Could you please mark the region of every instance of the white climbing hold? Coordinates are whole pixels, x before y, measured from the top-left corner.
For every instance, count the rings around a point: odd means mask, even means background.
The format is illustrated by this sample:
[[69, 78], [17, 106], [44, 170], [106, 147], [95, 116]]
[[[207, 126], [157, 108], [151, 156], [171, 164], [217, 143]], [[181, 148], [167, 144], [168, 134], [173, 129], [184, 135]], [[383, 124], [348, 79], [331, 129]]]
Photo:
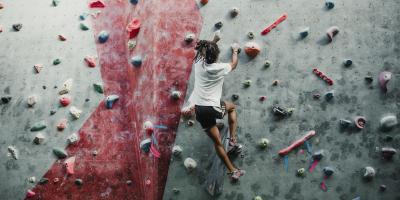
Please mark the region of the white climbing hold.
[[72, 133], [69, 137], [68, 135], [67, 142], [69, 144], [73, 144], [77, 142], [78, 140], [79, 142], [79, 135], [76, 133]]
[[172, 151], [173, 155], [177, 157], [178, 156], [180, 156], [183, 150], [182, 150], [181, 146], [177, 145], [175, 145], [174, 147], [173, 145]]
[[364, 175], [364, 178], [372, 179], [375, 175], [376, 173], [374, 168], [370, 166], [368, 166], [364, 168], [364, 172], [365, 170], [363, 177]]
[[73, 79], [69, 79], [65, 81], [62, 86], [60, 91], [59, 92], [60, 95], [66, 94], [70, 92], [72, 88]]
[[37, 96], [36, 95], [32, 95], [28, 97], [27, 102], [28, 107], [33, 107], [37, 102]]
[[72, 106], [69, 111], [70, 111], [70, 113], [74, 119], [79, 119], [82, 112], [82, 111], [77, 108], [73, 106]]
[[172, 91], [171, 93], [171, 97], [175, 100], [176, 100], [180, 99], [182, 94], [181, 93], [180, 91]]
[[253, 198], [255, 199], [253, 200], [263, 200], [261, 196], [257, 196]]
[[186, 158], [184, 161], [184, 165], [186, 168], [186, 169], [190, 171], [196, 168], [197, 166], [197, 162], [193, 159], [189, 157], [190, 158]]
[[18, 156], [19, 158], [18, 153], [18, 149], [17, 151], [16, 147], [12, 146], [8, 146], [9, 157], [10, 155], [13, 159], [18, 160]]
[[42, 144], [44, 142], [45, 138], [45, 137], [43, 133], [39, 132], [40, 133], [37, 133], [33, 141], [35, 144]]
[[137, 45], [137, 44], [136, 40], [129, 40], [128, 43], [128, 48], [131, 52]]
[[33, 183], [37, 182], [36, 181], [36, 177], [33, 176], [28, 178], [28, 182]]
[[398, 123], [397, 117], [394, 115], [388, 115], [386, 116], [382, 118], [381, 117], [380, 124], [383, 129], [391, 129], [397, 125]]

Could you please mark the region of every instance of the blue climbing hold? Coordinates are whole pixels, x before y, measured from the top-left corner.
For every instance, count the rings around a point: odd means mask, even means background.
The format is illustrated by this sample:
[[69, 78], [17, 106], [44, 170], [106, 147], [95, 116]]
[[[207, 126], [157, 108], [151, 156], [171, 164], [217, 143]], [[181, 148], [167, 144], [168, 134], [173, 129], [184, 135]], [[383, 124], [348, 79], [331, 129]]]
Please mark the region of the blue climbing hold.
[[107, 95], [105, 102], [106, 108], [111, 109], [115, 101], [116, 102], [119, 98], [119, 96], [117, 95], [109, 95], [108, 97]]
[[87, 18], [88, 14], [86, 13], [84, 13], [80, 15], [79, 18], [79, 19], [83, 21], [84, 20]]
[[348, 59], [345, 59], [343, 62], [344, 66], [348, 67], [352, 65], [353, 61], [352, 63], [352, 60]]
[[141, 66], [142, 62], [142, 58], [139, 54], [138, 56], [135, 56], [131, 58], [131, 63], [132, 65], [137, 67]]
[[327, 0], [325, 4], [326, 8], [329, 9], [333, 9], [334, 7], [335, 6], [333, 1], [331, 1]]
[[98, 40], [100, 43], [105, 43], [109, 38], [109, 33], [106, 31], [102, 31], [99, 33]]
[[130, 2], [134, 5], [136, 5], [138, 2], [138, 0], [130, 0]]

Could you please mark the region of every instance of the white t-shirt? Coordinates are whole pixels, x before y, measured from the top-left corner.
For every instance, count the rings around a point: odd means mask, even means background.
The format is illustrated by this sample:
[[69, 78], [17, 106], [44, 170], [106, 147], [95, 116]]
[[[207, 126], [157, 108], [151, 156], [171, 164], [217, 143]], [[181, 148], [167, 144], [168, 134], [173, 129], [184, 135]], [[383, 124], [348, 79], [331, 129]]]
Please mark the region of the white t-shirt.
[[208, 64], [201, 60], [195, 63], [194, 62], [195, 74], [195, 79], [194, 88], [192, 93], [187, 103], [187, 106], [199, 105], [202, 106], [215, 106], [220, 107], [220, 102], [222, 94], [222, 90], [224, 78], [232, 69], [230, 63], [216, 63]]

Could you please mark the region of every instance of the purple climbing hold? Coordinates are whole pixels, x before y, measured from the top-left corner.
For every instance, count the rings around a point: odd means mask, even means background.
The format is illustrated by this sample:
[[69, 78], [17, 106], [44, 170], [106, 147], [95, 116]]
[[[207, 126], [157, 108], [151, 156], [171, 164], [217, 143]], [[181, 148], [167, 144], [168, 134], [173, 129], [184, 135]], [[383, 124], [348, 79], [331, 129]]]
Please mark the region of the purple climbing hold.
[[387, 90], [387, 85], [390, 80], [392, 77], [392, 73], [387, 71], [384, 71], [380, 73], [378, 78], [379, 84], [383, 92], [386, 93], [388, 89]]
[[119, 96], [117, 95], [110, 95], [106, 97], [105, 104], [106, 108], [110, 109], [112, 108], [114, 103], [119, 99]]

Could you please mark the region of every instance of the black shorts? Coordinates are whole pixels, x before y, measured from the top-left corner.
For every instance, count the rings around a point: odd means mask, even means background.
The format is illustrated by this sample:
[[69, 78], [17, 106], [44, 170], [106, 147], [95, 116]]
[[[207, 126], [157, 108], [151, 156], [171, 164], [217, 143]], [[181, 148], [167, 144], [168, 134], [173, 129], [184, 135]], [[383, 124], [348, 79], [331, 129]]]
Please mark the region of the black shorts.
[[216, 119], [221, 119], [225, 116], [226, 110], [226, 106], [224, 101], [220, 101], [220, 107], [210, 106], [202, 106], [196, 105], [195, 108], [196, 120], [201, 124], [202, 128], [206, 131], [212, 127], [216, 125]]

